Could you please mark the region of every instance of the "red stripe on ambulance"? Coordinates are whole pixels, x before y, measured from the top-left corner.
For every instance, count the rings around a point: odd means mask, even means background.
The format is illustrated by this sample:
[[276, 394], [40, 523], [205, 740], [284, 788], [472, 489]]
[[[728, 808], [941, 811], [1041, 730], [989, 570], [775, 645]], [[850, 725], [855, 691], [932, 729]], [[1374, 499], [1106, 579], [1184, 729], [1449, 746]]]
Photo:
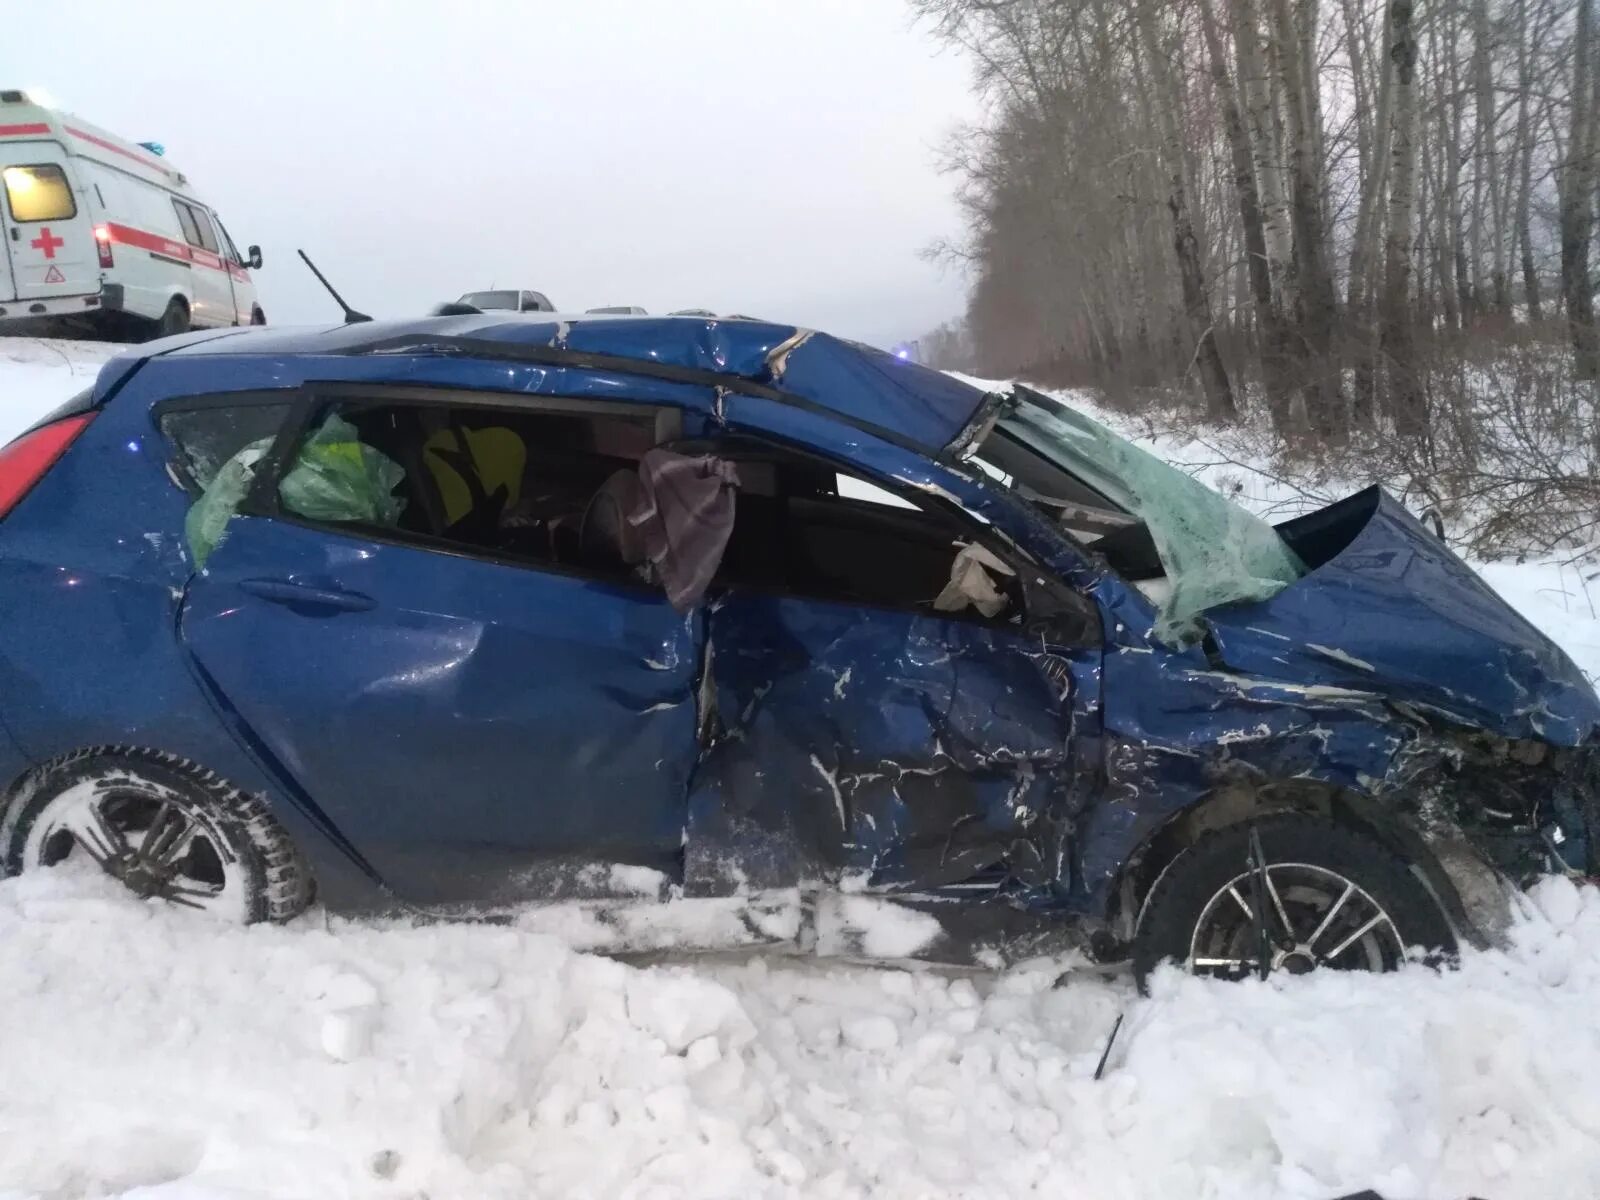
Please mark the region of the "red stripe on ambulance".
[[16, 137], [29, 136], [49, 133], [49, 125], [42, 123], [21, 124], [0, 125], [0, 137]]
[[103, 138], [68, 125], [62, 125], [68, 134], [76, 138], [135, 161], [148, 168], [156, 170], [170, 177], [177, 178], [179, 173], [167, 167], [154, 157], [132, 151]]

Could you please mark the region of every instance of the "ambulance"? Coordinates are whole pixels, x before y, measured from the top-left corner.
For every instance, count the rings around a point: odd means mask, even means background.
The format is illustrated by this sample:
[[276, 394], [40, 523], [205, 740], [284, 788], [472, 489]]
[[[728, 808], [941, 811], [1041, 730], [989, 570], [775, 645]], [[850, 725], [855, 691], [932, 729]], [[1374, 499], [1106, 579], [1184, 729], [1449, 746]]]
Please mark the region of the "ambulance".
[[113, 335], [138, 338], [175, 334], [194, 328], [266, 323], [249, 271], [261, 265], [260, 248], [252, 245], [242, 256], [215, 211], [195, 194], [186, 177], [149, 144], [130, 143], [75, 116], [50, 109], [19, 90], [0, 91], [0, 336], [52, 318], [95, 327]]

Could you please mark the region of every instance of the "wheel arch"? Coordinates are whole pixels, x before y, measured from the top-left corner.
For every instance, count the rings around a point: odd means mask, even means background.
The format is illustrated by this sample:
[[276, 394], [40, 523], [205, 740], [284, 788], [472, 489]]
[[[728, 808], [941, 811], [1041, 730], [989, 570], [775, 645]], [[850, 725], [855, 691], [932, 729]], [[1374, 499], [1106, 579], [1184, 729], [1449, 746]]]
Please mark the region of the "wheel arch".
[[1369, 838], [1409, 863], [1461, 939], [1475, 945], [1485, 945], [1506, 923], [1491, 910], [1505, 897], [1495, 874], [1471, 848], [1459, 828], [1432, 827], [1425, 832], [1395, 808], [1393, 802], [1317, 780], [1296, 778], [1229, 783], [1216, 787], [1171, 816], [1151, 832], [1124, 864], [1113, 892], [1112, 926], [1124, 940], [1132, 940], [1145, 904], [1161, 876], [1183, 851], [1207, 834], [1274, 813], [1295, 812], [1319, 816]]
[[[353, 861], [339, 838], [295, 804], [283, 802], [272, 786], [261, 787], [263, 780], [247, 770], [242, 781], [238, 774], [216, 768], [194, 757], [145, 744], [110, 742], [80, 745], [30, 761], [0, 792], [0, 848], [8, 845], [19, 816], [36, 789], [51, 772], [77, 759], [101, 756], [128, 760], [133, 763], [184, 764], [255, 800], [285, 832], [302, 859], [317, 901], [332, 911], [353, 915], [401, 914], [406, 909], [364, 868], [366, 864]], [[4, 876], [4, 862], [0, 859], [0, 877]]]

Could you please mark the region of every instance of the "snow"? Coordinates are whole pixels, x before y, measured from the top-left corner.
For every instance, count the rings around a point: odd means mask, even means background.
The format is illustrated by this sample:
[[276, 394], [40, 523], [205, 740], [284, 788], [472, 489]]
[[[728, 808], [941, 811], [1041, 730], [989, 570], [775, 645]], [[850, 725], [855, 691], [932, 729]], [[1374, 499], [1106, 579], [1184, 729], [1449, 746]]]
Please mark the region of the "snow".
[[[1467, 953], [1459, 969], [1440, 974], [1419, 966], [1382, 978], [1328, 973], [1227, 986], [1166, 972], [1142, 1000], [1125, 979], [1044, 960], [997, 974], [906, 971], [746, 954], [625, 963], [581, 952], [533, 920], [506, 925], [343, 921], [315, 911], [286, 926], [241, 927], [139, 901], [95, 872], [61, 869], [0, 884], [0, 1196], [221, 1200], [460, 1197], [897, 1197], [1033, 1195], [1101, 1200], [1317, 1198], [1374, 1188], [1392, 1200], [1600, 1196], [1600, 891], [1551, 880], [1531, 893], [1504, 949]], [[84, 385], [109, 347], [0, 341], [0, 435], [16, 431]], [[1593, 669], [1600, 668], [1600, 629], [1573, 569], [1495, 564], [1480, 567], [1497, 588]], [[854, 894], [833, 907], [875, 953], [905, 949], [926, 934], [914, 913], [881, 920]], [[1100, 1081], [1094, 1071], [1117, 1015], [1126, 1018]], [[628, 874], [642, 892], [657, 881]]]

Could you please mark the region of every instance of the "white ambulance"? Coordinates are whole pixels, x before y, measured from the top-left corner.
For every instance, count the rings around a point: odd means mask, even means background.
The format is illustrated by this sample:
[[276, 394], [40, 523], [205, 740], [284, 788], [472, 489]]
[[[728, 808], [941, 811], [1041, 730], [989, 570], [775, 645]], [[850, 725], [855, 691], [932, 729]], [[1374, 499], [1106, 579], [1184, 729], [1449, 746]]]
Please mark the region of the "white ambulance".
[[192, 328], [266, 323], [248, 269], [261, 266], [259, 246], [242, 256], [214, 211], [194, 194], [185, 176], [148, 147], [131, 143], [74, 116], [44, 107], [16, 89], [0, 91], [0, 335], [19, 322], [35, 323], [48, 318], [71, 318], [121, 336], [146, 337], [178, 333]]

